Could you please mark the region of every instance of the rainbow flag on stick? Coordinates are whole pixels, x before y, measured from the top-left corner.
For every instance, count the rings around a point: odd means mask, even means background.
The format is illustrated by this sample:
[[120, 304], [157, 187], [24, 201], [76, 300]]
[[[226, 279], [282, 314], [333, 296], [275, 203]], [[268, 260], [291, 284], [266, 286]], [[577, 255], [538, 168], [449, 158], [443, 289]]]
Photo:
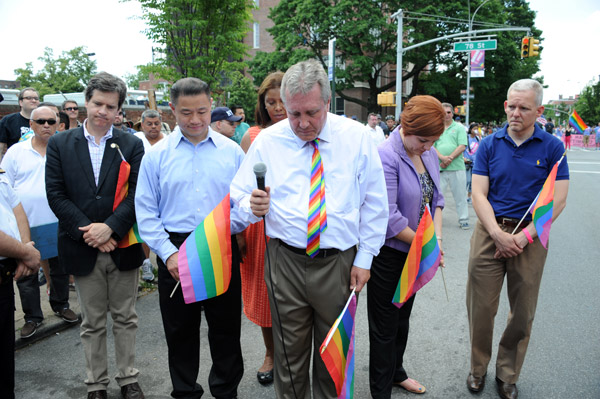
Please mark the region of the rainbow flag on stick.
[[215, 297], [227, 291], [231, 277], [232, 250], [231, 245], [230, 218], [230, 194], [224, 198], [189, 236], [179, 249], [178, 258], [179, 275], [185, 302], [187, 304]]
[[[112, 142], [111, 148], [116, 148], [120, 155], [122, 160], [120, 164], [115, 196], [113, 204], [113, 212], [117, 208], [122, 201], [128, 196], [128, 182], [130, 174], [131, 166], [125, 159], [117, 144]], [[142, 243], [143, 241], [139, 235], [137, 223], [136, 222], [128, 232], [118, 243], [118, 248], [125, 248], [138, 243]]]
[[554, 165], [543, 186], [530, 208], [532, 208], [533, 220], [536, 231], [542, 245], [547, 249], [547, 245], [552, 221], [553, 211], [553, 201], [555, 182], [557, 173], [557, 169], [564, 156]]
[[441, 254], [434, 228], [432, 217], [429, 209], [429, 205], [427, 205], [417, 228], [416, 234], [413, 240], [395, 293], [392, 302], [399, 308], [419, 290], [432, 279], [438, 268], [441, 258]]
[[338, 398], [348, 399], [353, 398], [354, 392], [354, 352], [355, 330], [355, 317], [357, 302], [355, 291], [353, 290], [343, 310], [329, 331], [324, 341], [320, 347], [320, 355], [327, 369], [335, 384]]
[[584, 130], [588, 128], [588, 127], [582, 119], [575, 110], [574, 110], [572, 114], [569, 119], [569, 124], [576, 130], [581, 134], [583, 134]]

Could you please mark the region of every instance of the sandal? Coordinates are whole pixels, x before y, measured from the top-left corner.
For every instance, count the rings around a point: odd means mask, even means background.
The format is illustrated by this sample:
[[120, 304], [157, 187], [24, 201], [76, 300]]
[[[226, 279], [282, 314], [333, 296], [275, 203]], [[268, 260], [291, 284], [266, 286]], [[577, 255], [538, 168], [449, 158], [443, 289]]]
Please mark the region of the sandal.
[[[400, 387], [409, 392], [417, 394], [422, 394], [426, 392], [426, 388], [418, 382], [410, 378], [407, 378], [406, 380], [399, 382], [395, 382], [394, 385], [396, 385]], [[404, 382], [409, 382], [412, 386], [407, 387], [401, 384], [406, 383]], [[411, 387], [416, 385], [416, 388]]]

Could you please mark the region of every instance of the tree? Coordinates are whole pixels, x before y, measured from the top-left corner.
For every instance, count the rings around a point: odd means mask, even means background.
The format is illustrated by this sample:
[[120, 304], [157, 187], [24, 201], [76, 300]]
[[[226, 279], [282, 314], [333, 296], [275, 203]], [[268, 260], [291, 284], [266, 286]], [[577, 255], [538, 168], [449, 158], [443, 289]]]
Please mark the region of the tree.
[[[292, 58], [317, 58], [325, 65], [325, 52], [330, 38], [336, 37], [337, 57], [343, 61], [336, 68], [336, 94], [346, 100], [357, 103], [372, 111], [380, 110], [375, 101], [378, 93], [395, 88], [396, 82], [386, 76], [387, 67], [396, 63], [397, 24], [388, 17], [399, 9], [410, 10], [404, 20], [405, 46], [468, 30], [469, 11], [466, 2], [455, 0], [451, 1], [423, 0], [417, 2], [406, 0], [381, 1], [347, 0], [282, 0], [271, 12], [270, 16], [276, 25], [270, 30], [278, 50], [269, 54], [259, 54], [251, 64], [252, 76], [264, 76], [266, 68], [285, 70], [291, 63]], [[430, 94], [457, 105], [460, 100], [460, 90], [465, 88], [467, 58], [465, 54], [452, 52], [452, 39], [435, 43], [403, 53], [403, 80], [413, 79], [412, 89], [405, 97], [421, 94]], [[486, 53], [486, 78], [473, 82], [473, 88], [482, 90], [473, 106], [476, 116], [483, 118], [499, 118], [505, 93], [498, 97], [507, 87], [507, 80], [520, 77], [529, 77], [538, 71], [537, 59], [520, 60], [519, 53], [521, 33], [498, 34], [499, 50]], [[491, 23], [533, 27], [534, 14], [524, 0], [505, 0], [486, 3], [477, 14], [477, 21]], [[369, 93], [366, 101], [348, 94], [344, 90], [354, 87], [359, 83], [367, 84]], [[542, 33], [532, 28], [537, 37]]]
[[37, 59], [45, 64], [40, 71], [34, 71], [32, 62], [27, 62], [25, 68], [15, 69], [16, 79], [22, 87], [33, 87], [39, 92], [42, 97], [46, 94], [56, 93], [61, 92], [65, 93], [82, 92], [85, 88], [89, 80], [96, 72], [96, 61], [91, 59], [86, 54], [85, 47], [81, 46], [68, 51], [63, 51], [60, 57], [54, 58], [53, 49], [46, 47], [43, 55]]
[[248, 123], [254, 122], [254, 112], [257, 101], [257, 91], [250, 79], [239, 72], [235, 70], [232, 74], [231, 84], [223, 88], [223, 94], [226, 100], [226, 105], [231, 108], [232, 105], [240, 105], [245, 109], [246, 121]]
[[146, 21], [148, 27], [145, 32], [148, 38], [164, 47], [165, 56], [157, 61], [150, 69], [158, 76], [173, 82], [183, 77], [196, 77], [203, 80], [216, 90], [222, 86], [231, 71], [241, 70], [246, 66], [242, 59], [246, 54], [247, 46], [242, 43], [252, 17], [250, 11], [253, 5], [253, 0], [139, 0], [143, 11], [142, 19]]
[[587, 125], [593, 126], [600, 122], [600, 81], [595, 84], [586, 86], [583, 90], [575, 106], [577, 112]]
[[125, 74], [124, 79], [128, 87], [134, 89], [138, 89], [141, 81], [149, 80], [149, 74], [147, 71], [148, 67], [143, 65], [136, 65], [137, 73], [133, 74], [129, 73]]

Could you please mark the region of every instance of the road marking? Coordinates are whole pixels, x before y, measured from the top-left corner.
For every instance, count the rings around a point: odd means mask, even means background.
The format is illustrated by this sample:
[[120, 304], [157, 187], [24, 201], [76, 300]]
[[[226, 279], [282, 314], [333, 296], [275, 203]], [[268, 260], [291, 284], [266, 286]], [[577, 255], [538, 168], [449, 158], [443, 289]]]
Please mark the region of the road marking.
[[600, 174], [600, 171], [587, 171], [573, 170], [569, 170], [570, 173], [585, 173], [596, 174]]
[[568, 164], [576, 164], [595, 165], [600, 165], [600, 162], [592, 162], [574, 161], [568, 161]]

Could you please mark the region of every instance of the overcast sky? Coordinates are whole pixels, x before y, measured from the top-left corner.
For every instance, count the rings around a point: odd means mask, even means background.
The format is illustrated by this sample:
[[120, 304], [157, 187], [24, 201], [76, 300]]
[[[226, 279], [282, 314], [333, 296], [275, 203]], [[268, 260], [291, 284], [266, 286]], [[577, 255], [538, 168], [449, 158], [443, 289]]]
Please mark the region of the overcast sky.
[[[86, 46], [87, 52], [94, 52], [99, 72], [103, 70], [120, 76], [136, 72], [135, 66], [149, 63], [152, 59], [152, 44], [142, 32], [145, 27], [142, 21], [134, 17], [140, 15], [140, 7], [136, 1], [121, 3], [117, 0], [92, 1], [88, 0], [31, 0], [27, 1], [0, 0], [0, 35], [2, 39], [0, 69], [0, 79], [15, 79], [14, 69], [24, 67], [26, 62], [33, 61], [36, 67], [37, 58], [42, 55], [45, 47], [53, 48], [55, 56], [80, 45]], [[597, 44], [600, 39], [600, 0], [570, 0], [566, 1], [530, 0], [530, 6], [537, 12], [536, 27], [542, 30], [544, 39], [540, 73], [549, 87], [545, 91], [544, 102], [555, 99], [561, 94], [568, 97], [578, 94], [584, 86], [600, 75], [600, 52]]]

